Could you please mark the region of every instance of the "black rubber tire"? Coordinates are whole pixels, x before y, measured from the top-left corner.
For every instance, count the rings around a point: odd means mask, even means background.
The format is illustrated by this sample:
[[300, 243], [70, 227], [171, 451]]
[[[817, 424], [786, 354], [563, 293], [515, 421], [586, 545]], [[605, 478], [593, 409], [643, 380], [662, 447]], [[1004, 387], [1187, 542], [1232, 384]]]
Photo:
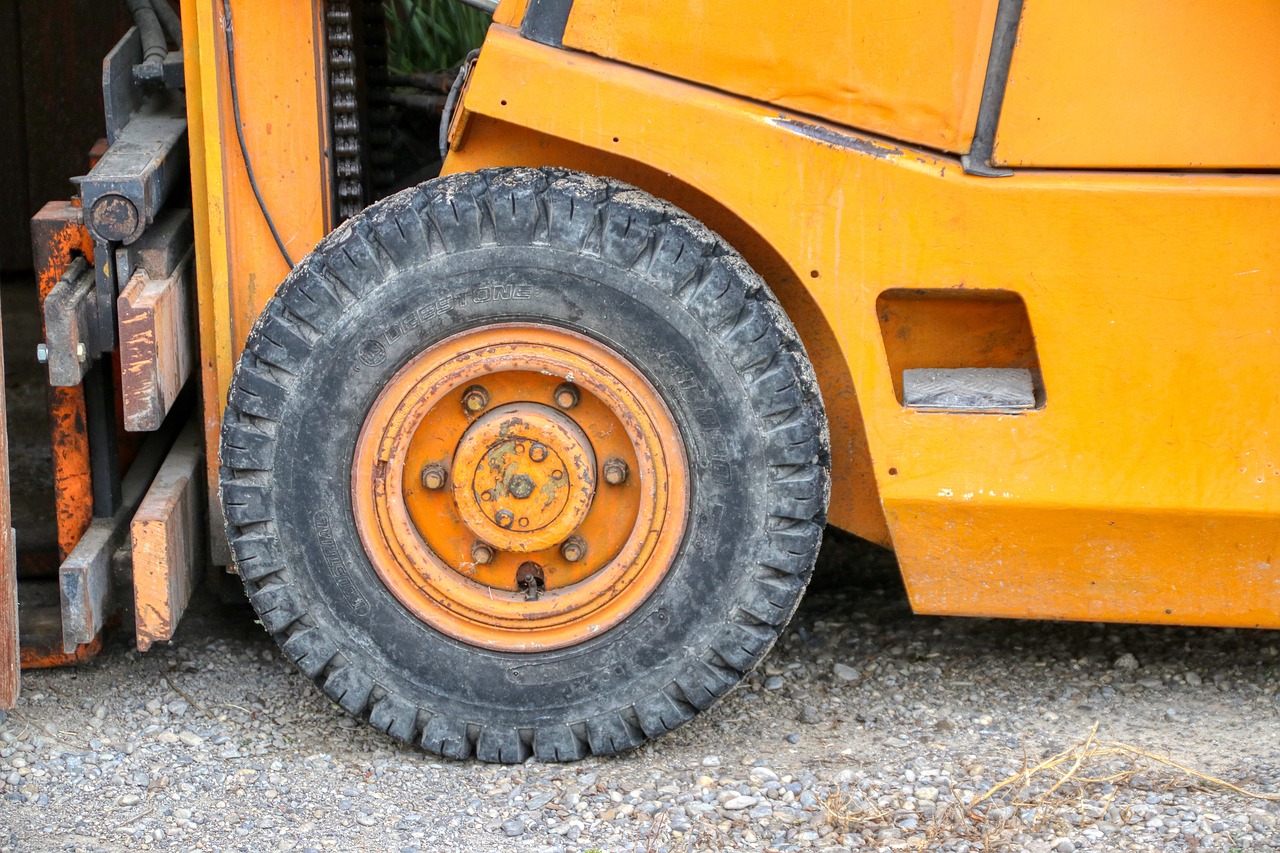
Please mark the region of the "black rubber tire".
[[[379, 202], [329, 235], [288, 277], [251, 331], [231, 386], [222, 433], [221, 497], [236, 565], [262, 623], [299, 667], [339, 706], [395, 737], [449, 757], [504, 762], [571, 759], [629, 749], [690, 719], [740, 681], [773, 644], [802, 596], [819, 548], [829, 492], [829, 440], [817, 383], [795, 330], [764, 283], [722, 239], [676, 208], [621, 183], [560, 170], [501, 169], [435, 179]], [[507, 320], [554, 323], [595, 337], [630, 359], [660, 392], [681, 429], [691, 466], [690, 513], [684, 542], [672, 568], [649, 598], [616, 627], [575, 647], [530, 654], [498, 653], [463, 644], [415, 619], [379, 581], [362, 549], [352, 514], [350, 476], [356, 437], [376, 394], [399, 368], [429, 344], [465, 329]]]

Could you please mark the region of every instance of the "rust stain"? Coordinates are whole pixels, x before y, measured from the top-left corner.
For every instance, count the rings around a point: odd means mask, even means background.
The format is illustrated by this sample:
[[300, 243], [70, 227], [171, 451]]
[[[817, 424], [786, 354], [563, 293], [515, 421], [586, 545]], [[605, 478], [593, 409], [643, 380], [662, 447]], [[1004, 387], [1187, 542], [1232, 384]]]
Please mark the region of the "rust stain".
[[84, 662], [95, 657], [100, 653], [103, 643], [103, 635], [101, 631], [96, 638], [89, 643], [79, 645], [73, 653], [67, 654], [62, 651], [61, 636], [57, 636], [57, 641], [47, 646], [34, 646], [29, 643], [22, 645], [20, 652], [20, 666], [22, 670], [53, 668], [68, 666]]

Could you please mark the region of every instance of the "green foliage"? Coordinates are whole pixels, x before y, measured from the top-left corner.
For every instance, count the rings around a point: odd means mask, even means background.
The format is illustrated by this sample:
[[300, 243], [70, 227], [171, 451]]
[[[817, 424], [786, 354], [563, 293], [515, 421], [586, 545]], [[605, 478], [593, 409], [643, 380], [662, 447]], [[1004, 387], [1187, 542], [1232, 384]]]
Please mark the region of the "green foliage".
[[489, 16], [456, 0], [383, 0], [387, 21], [389, 71], [394, 74], [428, 73], [445, 70], [460, 65], [470, 50], [479, 47], [490, 22]]

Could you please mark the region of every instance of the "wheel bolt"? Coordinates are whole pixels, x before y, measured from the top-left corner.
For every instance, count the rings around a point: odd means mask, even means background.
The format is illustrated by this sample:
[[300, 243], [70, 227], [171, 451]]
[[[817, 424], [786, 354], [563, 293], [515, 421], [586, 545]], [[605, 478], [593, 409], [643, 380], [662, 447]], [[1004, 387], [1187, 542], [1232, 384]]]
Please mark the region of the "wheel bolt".
[[421, 482], [424, 487], [430, 490], [439, 490], [444, 486], [447, 480], [447, 473], [443, 465], [436, 463], [425, 465], [421, 472]]
[[474, 562], [480, 565], [487, 565], [492, 561], [495, 555], [492, 547], [481, 541], [476, 541], [471, 550], [471, 555]]
[[500, 509], [495, 515], [495, 522], [502, 528], [507, 529], [511, 527], [515, 520], [513, 513], [505, 509]]
[[529, 457], [533, 462], [540, 463], [547, 459], [548, 451], [546, 447], [539, 443], [533, 443], [528, 450]]
[[526, 499], [531, 496], [534, 490], [534, 484], [532, 479], [528, 475], [522, 474], [518, 474], [512, 478], [508, 486], [508, 490], [512, 496], [521, 500]]
[[579, 391], [577, 387], [571, 383], [562, 383], [555, 389], [554, 396], [555, 401], [558, 406], [563, 409], [571, 409], [579, 403], [580, 397]]
[[577, 562], [584, 558], [586, 554], [587, 548], [586, 542], [580, 536], [574, 535], [564, 541], [561, 546], [561, 556], [568, 562], [572, 563]]
[[462, 397], [462, 402], [465, 410], [470, 413], [478, 413], [487, 407], [489, 403], [489, 394], [483, 386], [477, 385], [472, 385], [465, 390]]
[[611, 485], [621, 485], [626, 481], [629, 473], [627, 463], [619, 457], [611, 457], [604, 462], [602, 469], [605, 481]]

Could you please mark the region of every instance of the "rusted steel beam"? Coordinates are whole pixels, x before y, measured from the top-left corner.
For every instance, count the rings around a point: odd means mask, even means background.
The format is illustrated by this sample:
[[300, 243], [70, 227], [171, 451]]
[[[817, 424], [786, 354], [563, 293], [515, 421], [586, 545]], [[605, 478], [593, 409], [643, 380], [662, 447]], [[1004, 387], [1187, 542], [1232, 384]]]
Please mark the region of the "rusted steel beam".
[[178, 438], [148, 491], [131, 524], [133, 578], [137, 649], [146, 652], [154, 642], [170, 640], [187, 606], [202, 563], [203, 516], [201, 512], [204, 494], [203, 483], [204, 452], [199, 416], [193, 416]]
[[[50, 387], [49, 399], [59, 555], [60, 561], [69, 555], [91, 522], [93, 506], [90, 467], [90, 457], [83, 388], [75, 387]], [[34, 265], [42, 311], [44, 300], [60, 279], [76, 255], [93, 259], [93, 242], [82, 222], [81, 209], [72, 202], [59, 201], [46, 204], [31, 221]]]

